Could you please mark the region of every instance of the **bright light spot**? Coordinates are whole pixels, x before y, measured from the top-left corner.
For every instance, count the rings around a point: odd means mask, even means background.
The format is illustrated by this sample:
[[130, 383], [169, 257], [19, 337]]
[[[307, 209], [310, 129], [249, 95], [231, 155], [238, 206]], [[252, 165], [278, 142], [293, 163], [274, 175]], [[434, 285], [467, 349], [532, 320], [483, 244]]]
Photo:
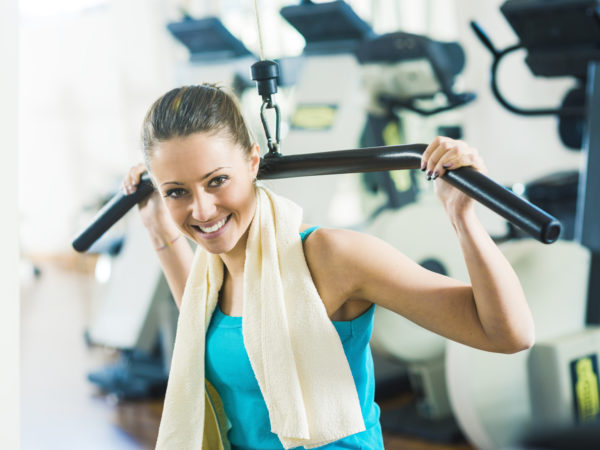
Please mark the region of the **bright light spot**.
[[520, 196], [522, 196], [525, 192], [525, 185], [521, 183], [516, 183], [512, 185], [512, 191], [516, 194]]
[[102, 284], [107, 282], [110, 279], [112, 262], [111, 257], [105, 254], [100, 254], [96, 263], [95, 270], [95, 277], [98, 282]]

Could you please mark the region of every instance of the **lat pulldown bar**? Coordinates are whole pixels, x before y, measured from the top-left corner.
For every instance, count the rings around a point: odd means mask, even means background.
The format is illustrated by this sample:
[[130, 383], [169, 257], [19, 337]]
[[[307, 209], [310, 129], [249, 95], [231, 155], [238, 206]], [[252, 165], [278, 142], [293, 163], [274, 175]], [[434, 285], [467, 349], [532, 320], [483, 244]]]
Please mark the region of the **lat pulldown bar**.
[[[259, 168], [258, 179], [271, 179], [391, 170], [416, 169], [420, 167], [421, 157], [427, 146], [423, 144], [389, 146], [263, 158]], [[561, 224], [557, 219], [474, 169], [465, 167], [446, 172], [442, 178], [541, 242], [552, 243], [558, 239], [561, 229]], [[130, 209], [153, 191], [152, 184], [148, 176], [144, 175], [136, 191], [129, 195], [119, 192], [101, 209], [92, 221], [74, 240], [72, 244], [75, 250], [84, 252], [106, 231]]]

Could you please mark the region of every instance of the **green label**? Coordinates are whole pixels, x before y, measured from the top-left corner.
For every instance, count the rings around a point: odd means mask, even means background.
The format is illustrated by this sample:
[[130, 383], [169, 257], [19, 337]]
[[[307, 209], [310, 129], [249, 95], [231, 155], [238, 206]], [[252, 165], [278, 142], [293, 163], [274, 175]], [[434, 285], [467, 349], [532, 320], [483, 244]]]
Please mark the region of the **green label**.
[[576, 418], [578, 422], [587, 422], [597, 419], [600, 415], [600, 388], [599, 384], [597, 355], [593, 354], [571, 361], [570, 366], [572, 389]]

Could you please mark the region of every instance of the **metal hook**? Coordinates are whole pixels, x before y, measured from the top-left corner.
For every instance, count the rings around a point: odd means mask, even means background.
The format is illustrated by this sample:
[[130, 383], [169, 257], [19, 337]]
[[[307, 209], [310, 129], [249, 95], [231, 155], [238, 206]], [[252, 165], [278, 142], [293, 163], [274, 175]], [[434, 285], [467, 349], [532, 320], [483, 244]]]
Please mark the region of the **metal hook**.
[[[260, 112], [260, 116], [267, 140], [267, 143], [269, 150], [265, 157], [278, 157], [282, 155], [279, 151], [280, 145], [280, 110], [278, 105], [273, 102], [271, 98], [264, 100], [261, 106]], [[275, 109], [275, 140], [273, 140], [266, 118], [265, 109]]]

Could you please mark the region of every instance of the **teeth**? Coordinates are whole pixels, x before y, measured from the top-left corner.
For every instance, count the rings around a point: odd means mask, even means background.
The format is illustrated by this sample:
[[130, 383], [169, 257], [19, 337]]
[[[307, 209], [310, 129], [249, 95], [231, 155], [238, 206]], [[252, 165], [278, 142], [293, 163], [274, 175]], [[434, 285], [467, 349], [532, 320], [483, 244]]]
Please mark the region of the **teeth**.
[[227, 217], [210, 227], [207, 227], [207, 228], [199, 226], [200, 230], [205, 233], [211, 233], [215, 232], [221, 228], [225, 223], [227, 221]]

